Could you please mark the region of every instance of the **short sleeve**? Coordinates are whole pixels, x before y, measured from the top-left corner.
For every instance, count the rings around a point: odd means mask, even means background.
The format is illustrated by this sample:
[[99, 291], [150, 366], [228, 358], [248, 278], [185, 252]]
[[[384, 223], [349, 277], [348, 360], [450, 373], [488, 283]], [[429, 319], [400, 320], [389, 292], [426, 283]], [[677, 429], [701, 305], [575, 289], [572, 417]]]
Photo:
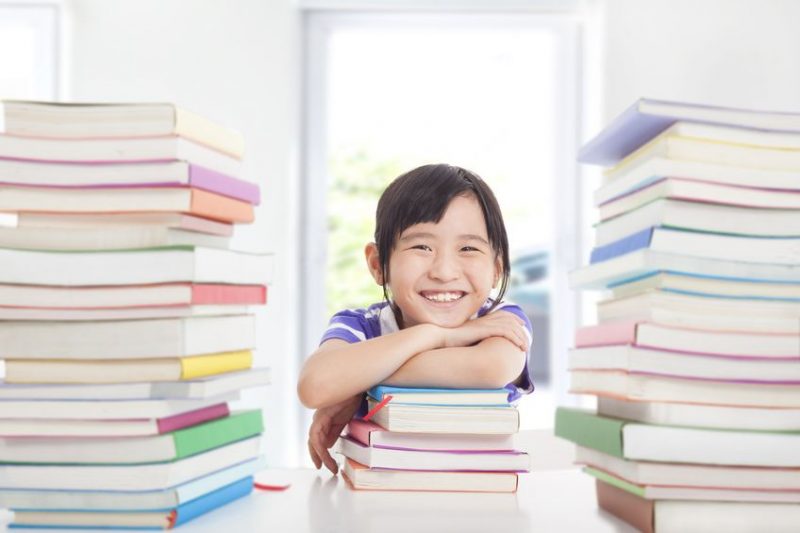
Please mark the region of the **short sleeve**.
[[516, 304], [506, 302], [498, 305], [490, 312], [511, 312], [522, 320], [526, 331], [528, 335], [528, 347], [525, 357], [525, 364], [523, 370], [518, 378], [513, 382], [506, 386], [510, 393], [509, 400], [512, 401], [519, 399], [522, 395], [531, 393], [534, 389], [534, 385], [532, 376], [530, 372], [529, 360], [533, 338], [533, 332], [532, 325], [529, 319], [522, 309]]
[[354, 343], [366, 340], [369, 329], [369, 324], [363, 310], [355, 309], [357, 310], [345, 310], [334, 314], [330, 320], [327, 328], [323, 334], [320, 344], [332, 339], [338, 339], [343, 340], [349, 343]]

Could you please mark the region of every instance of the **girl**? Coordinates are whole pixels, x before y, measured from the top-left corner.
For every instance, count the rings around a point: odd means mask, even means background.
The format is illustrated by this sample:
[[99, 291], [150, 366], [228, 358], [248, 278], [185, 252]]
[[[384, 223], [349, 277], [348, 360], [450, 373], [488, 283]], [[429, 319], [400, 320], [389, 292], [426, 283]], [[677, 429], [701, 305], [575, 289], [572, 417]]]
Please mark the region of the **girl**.
[[[395, 179], [383, 193], [377, 206], [375, 240], [364, 248], [368, 267], [376, 283], [383, 287], [385, 301], [363, 309], [341, 311], [333, 316], [318, 348], [307, 360], [298, 379], [298, 394], [304, 406], [316, 409], [309, 432], [308, 450], [317, 469], [323, 464], [335, 474], [339, 467], [328, 451], [360, 405], [366, 390], [379, 383], [397, 386], [463, 388], [499, 388], [510, 384], [515, 397], [534, 390], [527, 366], [527, 355], [532, 339], [532, 326], [520, 308], [502, 301], [510, 274], [508, 241], [502, 216], [493, 193], [479, 176], [460, 167], [442, 164], [421, 166]], [[496, 299], [489, 293], [500, 284]]]

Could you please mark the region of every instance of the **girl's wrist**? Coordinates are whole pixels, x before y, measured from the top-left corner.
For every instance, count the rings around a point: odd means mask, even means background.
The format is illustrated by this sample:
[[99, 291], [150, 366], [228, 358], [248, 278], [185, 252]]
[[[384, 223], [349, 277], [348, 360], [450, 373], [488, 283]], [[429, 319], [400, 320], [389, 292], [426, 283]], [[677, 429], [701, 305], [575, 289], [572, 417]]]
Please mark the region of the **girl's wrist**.
[[414, 327], [419, 328], [421, 335], [429, 344], [426, 348], [426, 350], [442, 348], [445, 344], [444, 328], [430, 323], [420, 324]]

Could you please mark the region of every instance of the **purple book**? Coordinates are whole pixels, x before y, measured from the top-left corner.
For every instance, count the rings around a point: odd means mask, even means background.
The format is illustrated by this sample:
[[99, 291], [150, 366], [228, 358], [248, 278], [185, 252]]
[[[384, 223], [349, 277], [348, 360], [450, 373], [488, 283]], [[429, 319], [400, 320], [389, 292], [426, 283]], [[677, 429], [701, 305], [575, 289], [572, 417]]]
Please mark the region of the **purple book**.
[[189, 185], [195, 187], [245, 201], [256, 206], [260, 204], [260, 190], [258, 185], [240, 179], [234, 178], [206, 168], [195, 165], [189, 165]]
[[213, 420], [229, 416], [230, 412], [227, 403], [223, 403], [167, 417], [161, 418], [156, 420], [159, 434], [169, 433], [181, 429], [193, 426]]

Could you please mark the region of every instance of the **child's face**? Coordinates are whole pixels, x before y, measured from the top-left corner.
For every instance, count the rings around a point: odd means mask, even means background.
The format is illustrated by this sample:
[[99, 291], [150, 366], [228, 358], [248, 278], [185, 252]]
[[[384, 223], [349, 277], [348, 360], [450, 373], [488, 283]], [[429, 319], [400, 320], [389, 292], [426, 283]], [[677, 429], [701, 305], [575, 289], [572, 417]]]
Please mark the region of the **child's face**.
[[420, 223], [407, 228], [399, 237], [389, 259], [390, 278], [388, 283], [394, 302], [402, 312], [404, 327], [430, 322], [443, 327], [457, 327], [466, 322], [482, 305], [499, 279], [502, 266], [489, 241], [484, 217], [479, 202], [473, 195], [454, 197], [439, 223]]

